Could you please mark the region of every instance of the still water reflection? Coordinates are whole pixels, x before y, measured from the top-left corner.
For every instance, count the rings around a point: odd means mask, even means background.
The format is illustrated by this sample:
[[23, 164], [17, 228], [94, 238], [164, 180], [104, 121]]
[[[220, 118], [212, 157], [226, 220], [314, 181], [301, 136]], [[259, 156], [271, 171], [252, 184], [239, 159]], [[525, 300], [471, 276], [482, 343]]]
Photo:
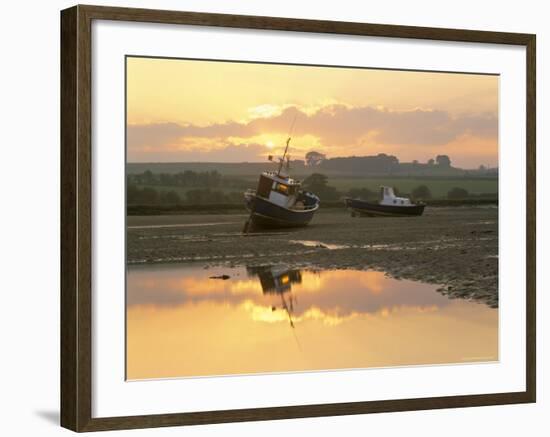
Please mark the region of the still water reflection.
[[127, 377], [131, 379], [272, 372], [489, 361], [498, 359], [498, 311], [483, 305], [462, 300], [450, 300], [436, 292], [436, 286], [412, 281], [389, 279], [382, 272], [343, 270], [290, 270], [282, 266], [251, 268], [205, 267], [194, 265], [128, 266], [127, 313]]

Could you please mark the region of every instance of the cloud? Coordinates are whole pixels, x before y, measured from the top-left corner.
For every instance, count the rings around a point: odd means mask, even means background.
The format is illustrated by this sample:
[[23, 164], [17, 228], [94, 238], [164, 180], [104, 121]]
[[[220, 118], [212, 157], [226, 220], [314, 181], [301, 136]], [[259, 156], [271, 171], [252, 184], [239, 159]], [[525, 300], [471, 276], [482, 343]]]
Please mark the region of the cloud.
[[224, 142], [218, 147], [212, 148], [207, 147], [202, 147], [195, 145], [188, 148], [184, 147], [176, 150], [165, 150], [165, 155], [177, 155], [178, 158], [186, 161], [195, 162], [245, 162], [264, 161], [268, 149], [263, 145], [255, 143], [246, 143], [242, 142], [238, 143]]
[[248, 137], [252, 131], [244, 125], [234, 122], [218, 124], [214, 124], [204, 127], [192, 125], [183, 125], [171, 123], [139, 124], [134, 124], [128, 125], [127, 134], [128, 145], [130, 149], [137, 149], [147, 147], [164, 146], [172, 144], [176, 144], [181, 140], [188, 138], [225, 138], [235, 136], [244, 137]]
[[[142, 126], [132, 131], [132, 137], [128, 134], [129, 160], [134, 162], [147, 161], [173, 161], [206, 162], [252, 162], [263, 161], [269, 152], [269, 148], [257, 142], [240, 141], [239, 139], [212, 139], [204, 137], [181, 137], [179, 131], [175, 132], [172, 124], [153, 125], [150, 129], [142, 129]], [[140, 135], [140, 130], [144, 130], [144, 134]]]
[[[231, 137], [250, 138], [267, 133], [287, 135], [290, 127], [294, 123], [293, 136], [314, 136], [325, 147], [347, 147], [360, 144], [363, 139], [368, 138], [369, 142], [381, 145], [422, 146], [440, 146], [448, 144], [465, 135], [482, 139], [497, 138], [498, 120], [496, 115], [489, 113], [453, 115], [446, 111], [438, 110], [419, 109], [400, 111], [368, 106], [352, 106], [341, 104], [328, 104], [312, 111], [294, 106], [285, 107], [280, 112], [269, 106], [269, 115], [255, 118], [245, 122], [232, 121], [201, 126], [190, 124], [164, 123], [150, 124], [136, 124], [128, 126], [128, 145], [130, 152], [137, 151], [158, 152], [158, 148], [166, 147], [183, 152], [187, 150], [182, 144], [190, 144], [191, 139], [218, 142], [222, 146], [214, 147], [223, 154], [223, 160], [234, 153], [240, 156], [245, 160], [265, 152], [259, 144], [228, 144]], [[244, 153], [239, 153], [241, 146], [248, 150]]]

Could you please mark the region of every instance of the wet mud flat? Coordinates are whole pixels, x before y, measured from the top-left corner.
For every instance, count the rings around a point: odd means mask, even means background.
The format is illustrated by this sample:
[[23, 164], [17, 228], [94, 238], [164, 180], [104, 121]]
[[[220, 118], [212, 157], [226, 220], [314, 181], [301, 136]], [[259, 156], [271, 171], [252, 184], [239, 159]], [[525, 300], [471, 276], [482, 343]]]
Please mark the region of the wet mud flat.
[[244, 214], [222, 214], [146, 216], [131, 216], [127, 218], [127, 264], [199, 262], [209, 265], [246, 266], [274, 265], [279, 264], [295, 268], [324, 269], [350, 269], [383, 271], [392, 277], [438, 284], [438, 291], [450, 298], [458, 298], [478, 301], [494, 308], [498, 307], [498, 208], [490, 206], [478, 207], [455, 207], [427, 208], [423, 216], [399, 218], [355, 218], [345, 209], [321, 209], [308, 227], [291, 230], [252, 232], [243, 236], [242, 229], [248, 215]]

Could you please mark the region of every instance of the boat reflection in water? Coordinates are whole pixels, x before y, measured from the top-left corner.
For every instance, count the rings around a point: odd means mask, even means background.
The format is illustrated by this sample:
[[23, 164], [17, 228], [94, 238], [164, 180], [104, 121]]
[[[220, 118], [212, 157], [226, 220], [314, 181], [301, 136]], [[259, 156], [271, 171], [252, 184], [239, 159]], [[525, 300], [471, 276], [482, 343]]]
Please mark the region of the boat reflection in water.
[[283, 266], [251, 267], [206, 266], [195, 263], [129, 266], [127, 280], [127, 379], [137, 379], [297, 371], [490, 361], [498, 360], [498, 311], [482, 304], [459, 299], [452, 300], [437, 292], [437, 285], [389, 278], [383, 272], [350, 270], [298, 270]]
[[[258, 276], [264, 294], [272, 294], [280, 296], [281, 303], [281, 307], [288, 315], [290, 326], [294, 329], [294, 323], [292, 319], [292, 314], [294, 310], [294, 306], [297, 302], [296, 297], [292, 295], [292, 284], [300, 284], [302, 281], [302, 276], [300, 270], [291, 270], [287, 268], [279, 266], [262, 266], [258, 267], [247, 267], [248, 276]], [[276, 311], [279, 307], [272, 305], [271, 310]]]

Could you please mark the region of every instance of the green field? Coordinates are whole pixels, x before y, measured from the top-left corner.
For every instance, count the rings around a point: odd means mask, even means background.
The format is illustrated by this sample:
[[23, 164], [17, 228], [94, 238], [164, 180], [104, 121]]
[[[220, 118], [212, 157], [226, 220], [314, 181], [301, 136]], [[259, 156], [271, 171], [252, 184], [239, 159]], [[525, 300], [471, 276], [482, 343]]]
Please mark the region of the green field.
[[367, 188], [373, 191], [377, 192], [382, 184], [383, 185], [395, 187], [401, 193], [409, 193], [416, 187], [420, 185], [426, 185], [430, 190], [434, 198], [445, 198], [450, 190], [455, 187], [465, 188], [471, 194], [477, 195], [482, 194], [498, 194], [498, 179], [458, 178], [441, 179], [415, 178], [347, 178], [343, 177], [337, 178], [329, 178], [328, 184], [335, 187], [339, 191], [345, 192], [352, 188]]

